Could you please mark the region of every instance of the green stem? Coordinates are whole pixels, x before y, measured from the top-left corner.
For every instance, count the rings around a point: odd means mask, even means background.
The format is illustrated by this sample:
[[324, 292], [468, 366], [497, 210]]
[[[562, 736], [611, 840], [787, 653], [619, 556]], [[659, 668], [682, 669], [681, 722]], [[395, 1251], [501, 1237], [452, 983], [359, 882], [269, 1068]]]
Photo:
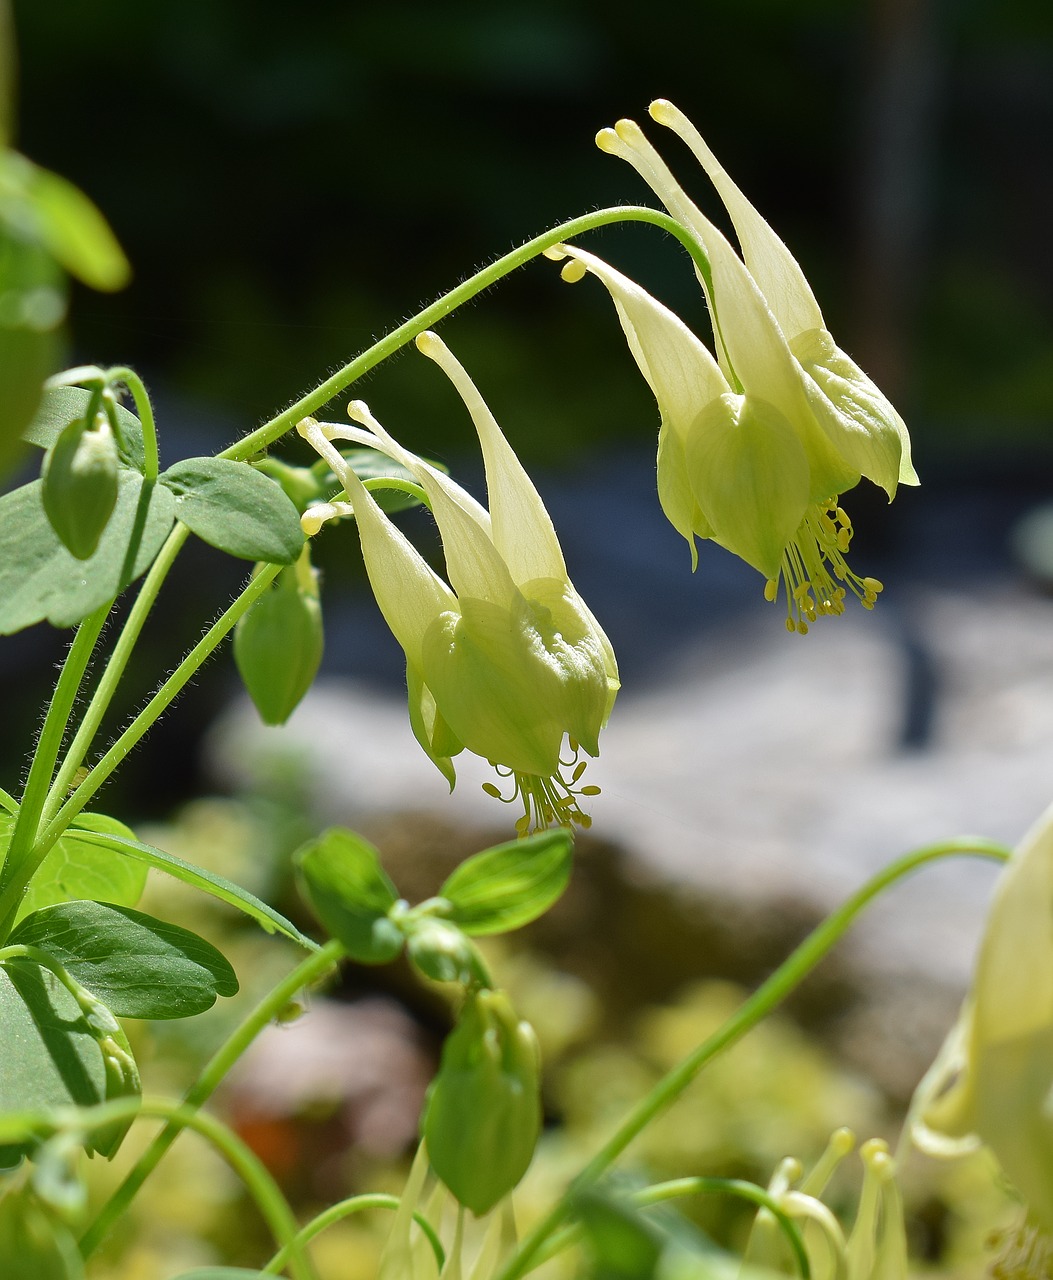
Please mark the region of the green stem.
[[[294, 1240], [279, 1251], [262, 1270], [264, 1274], [278, 1274], [286, 1264], [292, 1247], [301, 1247], [331, 1225], [352, 1214], [366, 1210], [379, 1208], [397, 1211], [401, 1205], [400, 1197], [381, 1193], [356, 1195], [332, 1205], [300, 1229]], [[434, 1227], [421, 1213], [414, 1211], [412, 1216], [430, 1243], [440, 1273], [445, 1263], [445, 1252]]]
[[700, 247], [687, 230], [666, 214], [641, 206], [621, 206], [598, 211], [572, 219], [530, 240], [483, 268], [387, 335], [269, 421], [222, 452], [220, 457], [242, 461], [267, 448], [304, 418], [319, 409], [363, 375], [463, 304], [546, 250], [563, 241], [612, 223], [630, 221], [648, 222], [665, 230], [681, 241], [698, 264], [709, 267]]
[[159, 450], [155, 422], [151, 403], [144, 384], [138, 374], [132, 369], [125, 367], [115, 367], [105, 371], [105, 380], [108, 384], [120, 382], [127, 386], [132, 395], [143, 432], [144, 456], [144, 477], [148, 484], [156, 481], [159, 473]]
[[782, 1002], [803, 980], [846, 933], [862, 910], [888, 887], [928, 863], [945, 857], [962, 855], [1007, 860], [1012, 852], [995, 842], [978, 837], [964, 837], [915, 850], [895, 860], [866, 883], [816, 927], [790, 955], [717, 1031], [710, 1036], [667, 1073], [633, 1109], [608, 1141], [573, 1180], [567, 1193], [532, 1230], [516, 1255], [502, 1270], [495, 1280], [514, 1280], [524, 1274], [548, 1237], [569, 1215], [574, 1195], [597, 1181], [641, 1132], [682, 1094], [709, 1062], [741, 1038]]
[[279, 564], [268, 564], [252, 578], [242, 592], [209, 629], [103, 756], [45, 829], [42, 839], [53, 841], [68, 825], [182, 690], [245, 613], [266, 591], [284, 566]]
[[242, 1139], [214, 1117], [182, 1104], [162, 1099], [134, 1098], [105, 1103], [89, 1108], [65, 1108], [39, 1113], [16, 1113], [3, 1118], [4, 1136], [22, 1130], [22, 1137], [69, 1129], [74, 1131], [95, 1130], [138, 1118], [163, 1118], [171, 1126], [196, 1130], [220, 1152], [242, 1180], [256, 1203], [276, 1241], [288, 1253], [288, 1262], [297, 1280], [318, 1280], [317, 1272], [307, 1256], [296, 1245], [298, 1226], [289, 1204], [275, 1181], [261, 1161]]
[[[20, 806], [10, 846], [0, 874], [0, 890], [5, 889], [22, 870], [25, 863], [30, 860], [37, 831], [48, 794], [48, 789], [77, 694], [111, 606], [106, 603], [82, 621], [67, 654], [41, 729]], [[0, 936], [6, 937], [6, 930]]]
[[26, 884], [73, 820], [179, 693], [240, 618], [268, 587], [283, 566], [274, 564], [267, 566], [251, 579], [247, 586], [232, 604], [216, 621], [197, 645], [190, 651], [141, 712], [132, 721], [38, 835], [21, 867], [18, 881], [9, 883], [0, 896], [0, 920], [7, 921], [17, 907]]
[[677, 1198], [700, 1194], [730, 1194], [746, 1200], [761, 1208], [765, 1208], [775, 1217], [786, 1236], [803, 1280], [810, 1280], [811, 1270], [799, 1228], [787, 1212], [767, 1190], [747, 1181], [717, 1177], [694, 1176], [652, 1185], [635, 1192], [632, 1199], [642, 1208]]
[[[193, 1114], [211, 1095], [235, 1063], [258, 1035], [302, 989], [315, 983], [346, 954], [339, 943], [330, 941], [326, 946], [303, 961], [280, 983], [268, 993], [215, 1053], [184, 1097], [182, 1106], [187, 1114]], [[87, 1260], [123, 1213], [184, 1126], [182, 1119], [172, 1118], [140, 1157], [80, 1239], [80, 1253]]]
[[51, 788], [43, 809], [44, 822], [50, 821], [61, 806], [77, 770], [81, 766], [115, 693], [144, 625], [170, 569], [190, 533], [187, 527], [177, 523], [149, 570], [106, 666]]

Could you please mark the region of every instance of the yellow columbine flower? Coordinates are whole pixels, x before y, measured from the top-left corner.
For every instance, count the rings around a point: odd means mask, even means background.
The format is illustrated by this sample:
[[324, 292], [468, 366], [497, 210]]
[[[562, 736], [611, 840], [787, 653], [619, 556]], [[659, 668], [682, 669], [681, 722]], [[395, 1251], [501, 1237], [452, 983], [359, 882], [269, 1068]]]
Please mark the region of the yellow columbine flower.
[[818, 614], [841, 613], [848, 589], [870, 608], [881, 588], [877, 580], [855, 576], [844, 561], [853, 530], [836, 497], [867, 475], [893, 495], [899, 482], [916, 483], [903, 422], [871, 381], [833, 343], [805, 278], [783, 244], [732, 184], [692, 127], [669, 103], [653, 104], [655, 118], [675, 129], [693, 146], [726, 202], [743, 246], [746, 262], [686, 196], [637, 125], [627, 120], [597, 136], [600, 147], [629, 161], [700, 244], [708, 260], [708, 272], [700, 276], [713, 322], [716, 357], [670, 312], [632, 282], [593, 256], [566, 245], [555, 251], [575, 257], [568, 279], [592, 271], [611, 291], [632, 351], [658, 400], [663, 420], [659, 446], [659, 495], [668, 517], [694, 548], [694, 536], [713, 538], [765, 574], [769, 600], [785, 585], [788, 628], [803, 631]]
[[970, 992], [958, 1020], [932, 1068], [920, 1084], [912, 1106], [912, 1137], [923, 1150], [936, 1155], [959, 1155], [983, 1143], [989, 1147], [1026, 1202], [1032, 1220], [1048, 1235], [1053, 1235], [1053, 812], [1050, 808], [1028, 834], [1003, 870], [992, 902]]
[[[349, 501], [311, 509], [304, 515], [304, 528], [312, 534], [326, 518], [353, 513], [358, 525], [366, 569], [381, 611], [406, 654], [411, 723], [416, 737], [453, 786], [456, 777], [451, 758], [466, 748], [488, 760], [512, 783], [525, 808], [518, 830], [551, 822], [588, 824], [577, 797], [596, 793], [596, 788], [576, 786], [584, 768], [579, 749], [594, 757], [619, 684], [616, 663], [609, 641], [571, 583], [551, 521], [533, 485], [468, 375], [435, 334], [420, 335], [417, 346], [440, 366], [454, 384], [471, 413], [482, 446], [490, 508], [486, 510], [455, 482], [398, 444], [360, 401], [349, 405], [349, 415], [366, 429], [305, 421], [299, 429], [339, 476]], [[378, 449], [405, 466], [422, 486], [442, 537], [449, 584], [436, 574], [379, 507], [330, 441], [344, 438]], [[562, 759], [565, 738], [570, 740], [571, 761]]]

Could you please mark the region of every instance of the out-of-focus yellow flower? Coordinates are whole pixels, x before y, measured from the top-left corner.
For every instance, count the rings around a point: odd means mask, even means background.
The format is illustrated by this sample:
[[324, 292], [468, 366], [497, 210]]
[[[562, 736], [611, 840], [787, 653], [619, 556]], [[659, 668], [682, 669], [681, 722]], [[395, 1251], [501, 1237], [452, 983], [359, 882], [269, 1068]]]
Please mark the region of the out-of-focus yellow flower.
[[[366, 429], [305, 421], [299, 430], [333, 467], [351, 503], [312, 508], [304, 516], [305, 530], [313, 533], [329, 516], [354, 514], [358, 525], [367, 572], [380, 609], [406, 654], [411, 725], [418, 740], [453, 786], [456, 777], [451, 759], [465, 747], [493, 763], [512, 783], [526, 810], [517, 828], [575, 821], [588, 826], [577, 797], [596, 793], [593, 787], [576, 787], [585, 763], [576, 761], [579, 748], [594, 756], [620, 682], [610, 641], [571, 584], [554, 528], [537, 492], [467, 374], [437, 336], [428, 332], [417, 339], [420, 349], [443, 368], [469, 408], [482, 446], [490, 508], [486, 509], [448, 477], [399, 445], [360, 401], [349, 406], [349, 414]], [[381, 509], [330, 441], [347, 438], [384, 452], [409, 470], [423, 489], [442, 538], [449, 584], [436, 574]], [[567, 763], [560, 754], [568, 737], [573, 758]]]
[[1053, 1234], [1053, 812], [1050, 808], [1027, 835], [1003, 871], [990, 910], [971, 989], [957, 1023], [916, 1093], [912, 1109], [912, 1137], [923, 1150], [936, 1155], [958, 1155], [986, 1143], [1026, 1202], [1031, 1219], [1048, 1234]]

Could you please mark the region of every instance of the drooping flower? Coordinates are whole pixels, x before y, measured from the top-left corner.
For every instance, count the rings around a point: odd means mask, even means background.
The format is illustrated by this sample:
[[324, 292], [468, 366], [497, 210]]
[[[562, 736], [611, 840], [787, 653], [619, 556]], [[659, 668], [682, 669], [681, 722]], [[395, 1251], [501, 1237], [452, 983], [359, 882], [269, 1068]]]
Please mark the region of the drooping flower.
[[[380, 609], [406, 655], [411, 725], [416, 737], [453, 786], [456, 777], [451, 758], [466, 748], [495, 765], [525, 804], [519, 830], [553, 821], [588, 823], [577, 797], [596, 793], [593, 787], [576, 787], [584, 767], [577, 754], [598, 755], [598, 733], [608, 718], [619, 684], [614, 653], [604, 633], [572, 585], [553, 526], [537, 492], [468, 375], [435, 334], [420, 335], [417, 346], [445, 371], [469, 409], [482, 447], [489, 501], [489, 511], [447, 476], [398, 444], [360, 401], [349, 405], [349, 415], [366, 429], [305, 421], [299, 429], [339, 476], [350, 503], [311, 508], [304, 516], [305, 530], [313, 532], [331, 515], [354, 514], [358, 525], [366, 569]], [[436, 574], [381, 509], [332, 444], [333, 439], [349, 439], [382, 451], [409, 469], [423, 489], [441, 534], [449, 583]], [[569, 738], [570, 762], [563, 760], [564, 740]]]
[[1030, 1220], [1048, 1236], [1053, 1236], [1053, 871], [1053, 808], [1049, 809], [1029, 832], [1004, 868], [991, 905], [971, 987], [960, 1016], [936, 1060], [916, 1091], [911, 1111], [911, 1130], [915, 1143], [930, 1154], [954, 1157], [986, 1143], [1028, 1206]]
[[675, 315], [631, 281], [594, 256], [570, 245], [554, 251], [578, 260], [563, 271], [569, 280], [592, 271], [611, 292], [632, 352], [657, 399], [662, 417], [658, 465], [659, 495], [668, 518], [694, 549], [694, 537], [713, 538], [766, 575], [769, 600], [785, 585], [788, 629], [804, 631], [818, 614], [842, 612], [847, 588], [870, 608], [881, 588], [878, 581], [853, 574], [845, 559], [853, 528], [836, 498], [866, 475], [893, 495], [899, 482], [916, 483], [903, 422], [880, 392], [833, 343], [802, 272], [783, 245], [718, 166], [689, 124], [668, 103], [655, 103], [653, 113], [699, 147], [730, 210], [747, 258], [744, 263], [723, 235], [686, 196], [637, 125], [627, 120], [597, 136], [602, 148], [629, 160], [699, 243], [708, 265], [699, 275], [712, 317], [716, 358]]

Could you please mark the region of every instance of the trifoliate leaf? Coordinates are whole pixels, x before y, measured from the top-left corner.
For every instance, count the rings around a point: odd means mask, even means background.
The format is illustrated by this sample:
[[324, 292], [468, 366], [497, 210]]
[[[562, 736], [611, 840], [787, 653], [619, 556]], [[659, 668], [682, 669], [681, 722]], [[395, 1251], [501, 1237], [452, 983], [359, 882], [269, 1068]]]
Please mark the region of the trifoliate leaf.
[[560, 828], [536, 833], [529, 837], [509, 842], [479, 853], [462, 863], [444, 883], [438, 895], [451, 905], [445, 917], [469, 934], [480, 935], [511, 931], [532, 921], [549, 909], [565, 890], [570, 878], [573, 854], [573, 837], [567, 829]]
[[74, 978], [120, 1017], [171, 1019], [191, 1016], [211, 1008], [218, 996], [232, 996], [239, 990], [236, 975], [225, 957], [207, 941], [185, 929], [131, 909], [95, 901], [73, 901], [41, 909], [24, 918], [9, 938], [10, 944], [34, 945], [51, 954]]
[[[111, 851], [90, 839], [90, 835], [97, 832], [119, 837], [135, 839], [133, 833], [119, 821], [100, 814], [81, 813], [71, 828], [59, 839], [33, 876], [20, 906], [20, 918], [47, 906], [79, 899], [98, 899], [122, 906], [133, 906], [138, 900], [146, 883], [147, 866], [128, 859], [114, 857]], [[4, 812], [0, 816], [0, 855], [6, 855], [15, 821], [14, 815]]]
[[[97, 1042], [73, 996], [53, 974], [27, 961], [10, 959], [0, 964], [0, 1022], [4, 1036], [4, 1067], [0, 1074], [0, 1113], [27, 1111], [59, 1106], [92, 1106], [106, 1100], [105, 1066]], [[29, 1140], [22, 1143], [9, 1143], [0, 1148], [0, 1164], [10, 1164], [17, 1155], [32, 1148]]]
[[203, 540], [227, 553], [244, 559], [286, 564], [296, 560], [305, 541], [297, 510], [280, 485], [246, 463], [219, 458], [193, 458], [176, 464], [161, 475], [159, 482], [176, 496], [176, 517]]
[[347, 830], [332, 829], [300, 848], [294, 856], [310, 904], [331, 935], [343, 945], [350, 957], [362, 963], [379, 964], [392, 960], [402, 949], [403, 935], [388, 917], [388, 912], [398, 899], [395, 887], [381, 868], [377, 851], [362, 838]]
[[169, 533], [176, 515], [173, 495], [162, 486], [146, 486], [139, 472], [124, 469], [119, 474], [117, 502], [95, 554], [86, 560], [77, 560], [62, 544], [49, 523], [42, 504], [40, 481], [34, 481], [0, 498], [0, 634], [11, 634], [45, 619], [57, 627], [70, 627], [119, 594], [122, 589], [146, 571]]

